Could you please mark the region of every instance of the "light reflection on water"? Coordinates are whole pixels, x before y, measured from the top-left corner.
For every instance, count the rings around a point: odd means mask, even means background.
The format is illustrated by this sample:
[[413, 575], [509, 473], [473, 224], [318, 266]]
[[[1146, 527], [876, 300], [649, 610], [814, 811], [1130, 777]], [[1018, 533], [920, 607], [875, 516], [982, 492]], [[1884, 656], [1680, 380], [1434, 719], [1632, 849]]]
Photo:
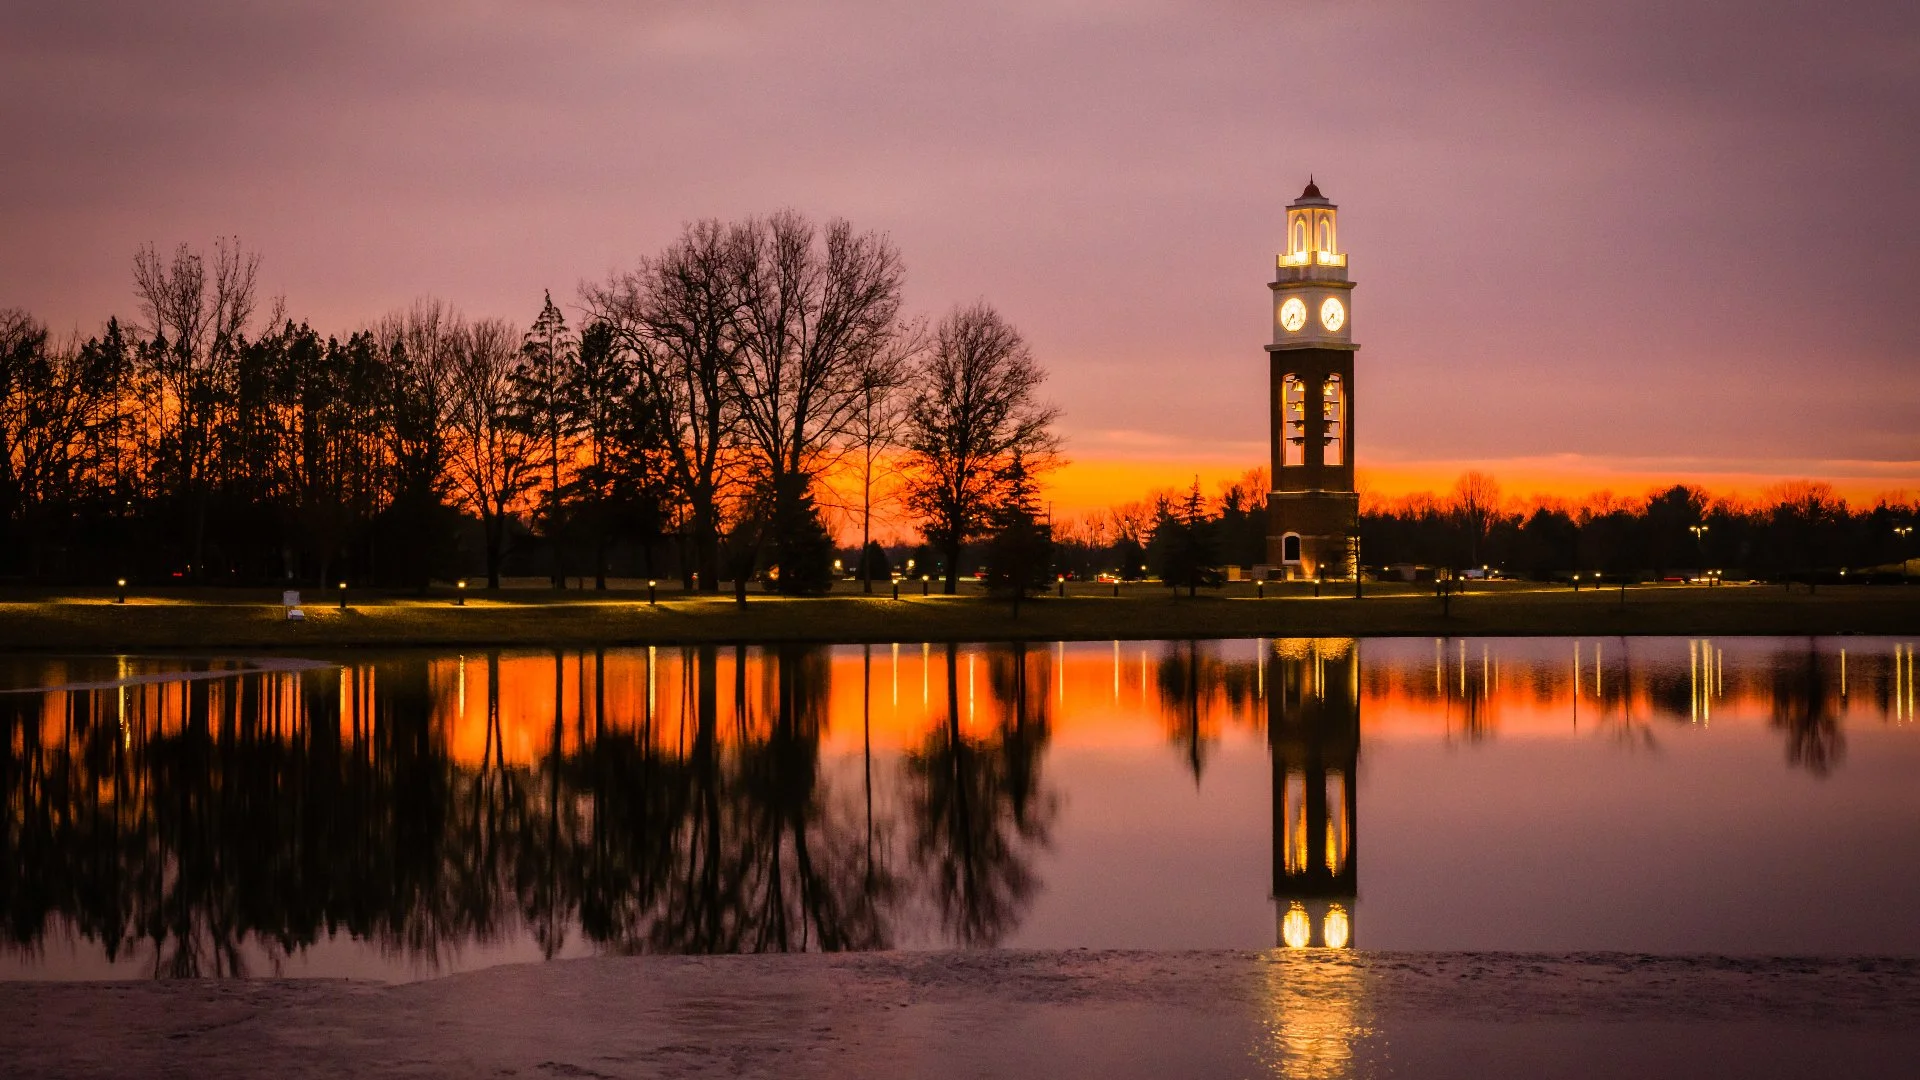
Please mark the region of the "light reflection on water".
[[1273, 1075], [1291, 1080], [1327, 1080], [1367, 1073], [1374, 1064], [1369, 1044], [1378, 1034], [1368, 1006], [1364, 972], [1335, 954], [1282, 950], [1269, 956], [1263, 968], [1265, 980], [1263, 1025], [1268, 1042], [1259, 1047], [1256, 1057]]
[[[1870, 639], [1609, 639], [1125, 642], [977, 646], [721, 647], [360, 657], [343, 666], [176, 664], [196, 678], [153, 682], [157, 660], [39, 659], [1, 665], [0, 789], [5, 798], [0, 978], [277, 973], [407, 978], [519, 959], [588, 954], [953, 946], [1624, 949], [1766, 952], [1920, 952], [1920, 934], [1898, 914], [1920, 900], [1920, 761], [1911, 642]], [[1340, 993], [1316, 967], [1326, 991], [1275, 1007], [1275, 1044], [1313, 1046]]]

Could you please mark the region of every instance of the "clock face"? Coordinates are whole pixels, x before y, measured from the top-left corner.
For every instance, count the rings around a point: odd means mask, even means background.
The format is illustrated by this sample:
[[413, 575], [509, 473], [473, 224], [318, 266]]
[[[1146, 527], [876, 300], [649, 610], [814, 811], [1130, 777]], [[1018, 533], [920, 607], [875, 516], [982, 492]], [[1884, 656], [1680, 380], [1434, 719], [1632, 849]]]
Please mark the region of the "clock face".
[[1285, 330], [1289, 332], [1297, 332], [1303, 327], [1307, 316], [1306, 306], [1299, 297], [1291, 297], [1282, 304], [1280, 311], [1280, 321]]
[[1338, 298], [1330, 297], [1325, 300], [1320, 309], [1320, 320], [1328, 332], [1338, 332], [1345, 322], [1346, 314], [1343, 304]]

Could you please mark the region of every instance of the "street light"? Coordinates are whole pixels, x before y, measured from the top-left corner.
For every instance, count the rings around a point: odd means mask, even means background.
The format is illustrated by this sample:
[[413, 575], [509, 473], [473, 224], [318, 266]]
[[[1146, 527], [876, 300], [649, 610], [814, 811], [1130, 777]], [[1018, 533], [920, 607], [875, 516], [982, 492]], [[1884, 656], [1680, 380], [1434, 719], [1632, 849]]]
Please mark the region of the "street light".
[[1579, 592], [1581, 576], [1578, 572], [1572, 575], [1573, 588], [1576, 593]]
[[1065, 594], [1064, 589], [1065, 575], [1057, 575], [1057, 586], [1058, 596], [1063, 599]]
[[459, 579], [456, 584], [457, 588], [456, 598], [454, 602], [455, 606], [464, 606], [467, 586], [468, 588], [468, 583], [466, 579]]
[[337, 586], [339, 600], [338, 605], [340, 611], [347, 611], [347, 583], [344, 581], [340, 581]]
[[1363, 597], [1361, 546], [1362, 537], [1359, 525], [1356, 506], [1356, 516], [1348, 535], [1350, 554], [1353, 571], [1354, 596], [1357, 600]]
[[[919, 577], [923, 587], [923, 597], [929, 596], [930, 580], [929, 575], [923, 574]], [[908, 565], [911, 570], [913, 561], [910, 559]]]
[[126, 602], [126, 590], [127, 582], [125, 578], [118, 578], [117, 583], [118, 593], [116, 603], [124, 605]]
[[649, 606], [657, 606], [657, 596], [656, 592], [657, 586], [657, 581], [649, 579], [648, 584]]

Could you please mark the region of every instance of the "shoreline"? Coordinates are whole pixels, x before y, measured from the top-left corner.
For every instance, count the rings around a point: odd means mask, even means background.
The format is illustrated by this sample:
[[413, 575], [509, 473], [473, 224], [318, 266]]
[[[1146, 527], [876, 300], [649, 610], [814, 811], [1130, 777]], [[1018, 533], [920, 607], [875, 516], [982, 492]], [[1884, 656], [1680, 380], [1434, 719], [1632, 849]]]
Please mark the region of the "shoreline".
[[1782, 959], [1616, 954], [1305, 952], [980, 952], [608, 957], [506, 966], [417, 983], [195, 980], [133, 983], [0, 984], [0, 1056], [14, 1076], [210, 1075], [285, 1078], [309, 1076], [927, 1076], [1213, 1077], [1558, 1075], [1906, 1076], [1920, 1047], [1920, 959]]
[[1024, 602], [1016, 619], [1008, 603], [974, 596], [840, 595], [799, 599], [754, 595], [743, 608], [728, 597], [683, 598], [676, 593], [651, 606], [644, 593], [567, 595], [518, 590], [465, 597], [350, 596], [346, 610], [325, 602], [308, 605], [303, 622], [288, 622], [285, 609], [258, 590], [222, 594], [209, 589], [137, 595], [120, 605], [109, 593], [0, 597], [0, 652], [38, 654], [106, 650], [245, 650], [292, 653], [317, 649], [531, 647], [614, 648], [652, 645], [1054, 641], [1285, 637], [1778, 636], [1902, 635], [1920, 633], [1920, 589], [1907, 586], [1832, 586], [1813, 594], [1770, 586], [1643, 586], [1595, 591], [1501, 583], [1454, 597], [1446, 610], [1428, 589], [1370, 585], [1367, 597], [1292, 595], [1257, 598], [1245, 585], [1212, 595], [1173, 598], [1157, 586], [1129, 586], [1116, 600], [1099, 585]]

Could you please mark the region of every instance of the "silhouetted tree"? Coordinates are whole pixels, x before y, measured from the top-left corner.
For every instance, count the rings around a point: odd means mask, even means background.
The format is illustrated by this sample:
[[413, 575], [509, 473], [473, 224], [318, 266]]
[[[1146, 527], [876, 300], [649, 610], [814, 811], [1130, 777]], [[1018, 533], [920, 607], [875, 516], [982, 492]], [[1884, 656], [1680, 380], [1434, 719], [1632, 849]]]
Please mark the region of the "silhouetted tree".
[[546, 485], [539, 499], [536, 520], [550, 551], [550, 581], [555, 588], [565, 587], [565, 484], [574, 469], [574, 438], [585, 403], [573, 400], [580, 381], [576, 369], [580, 351], [550, 293], [545, 294], [543, 307], [523, 339], [519, 360], [512, 370], [513, 402], [510, 415], [526, 439], [529, 470], [542, 474]]
[[999, 477], [1002, 495], [989, 516], [993, 530], [986, 553], [987, 581], [991, 592], [1012, 600], [1013, 615], [1017, 618], [1021, 601], [1028, 594], [1045, 588], [1052, 561], [1051, 525], [1041, 521], [1036, 489], [1022, 453], [1016, 450]]
[[1149, 548], [1149, 553], [1163, 582], [1173, 589], [1185, 587], [1191, 598], [1201, 584], [1218, 583], [1214, 573], [1216, 550], [1201, 488], [1198, 479], [1178, 503], [1165, 503], [1159, 508]]
[[1035, 397], [1044, 375], [1018, 331], [982, 302], [950, 313], [936, 328], [933, 347], [910, 383], [913, 388], [904, 435], [907, 503], [919, 518], [926, 540], [943, 554], [945, 593], [955, 593], [962, 548], [991, 528], [991, 515], [1004, 496], [1005, 468], [1018, 453], [1031, 471], [1041, 471], [1057, 462], [1058, 441], [1049, 428], [1059, 412]]
[[456, 492], [467, 508], [479, 518], [483, 527], [488, 588], [498, 589], [511, 512], [534, 481], [533, 438], [527, 427], [515, 419], [514, 370], [517, 352], [511, 327], [499, 320], [483, 320], [463, 327], [456, 339], [452, 377], [451, 444], [450, 464]]

